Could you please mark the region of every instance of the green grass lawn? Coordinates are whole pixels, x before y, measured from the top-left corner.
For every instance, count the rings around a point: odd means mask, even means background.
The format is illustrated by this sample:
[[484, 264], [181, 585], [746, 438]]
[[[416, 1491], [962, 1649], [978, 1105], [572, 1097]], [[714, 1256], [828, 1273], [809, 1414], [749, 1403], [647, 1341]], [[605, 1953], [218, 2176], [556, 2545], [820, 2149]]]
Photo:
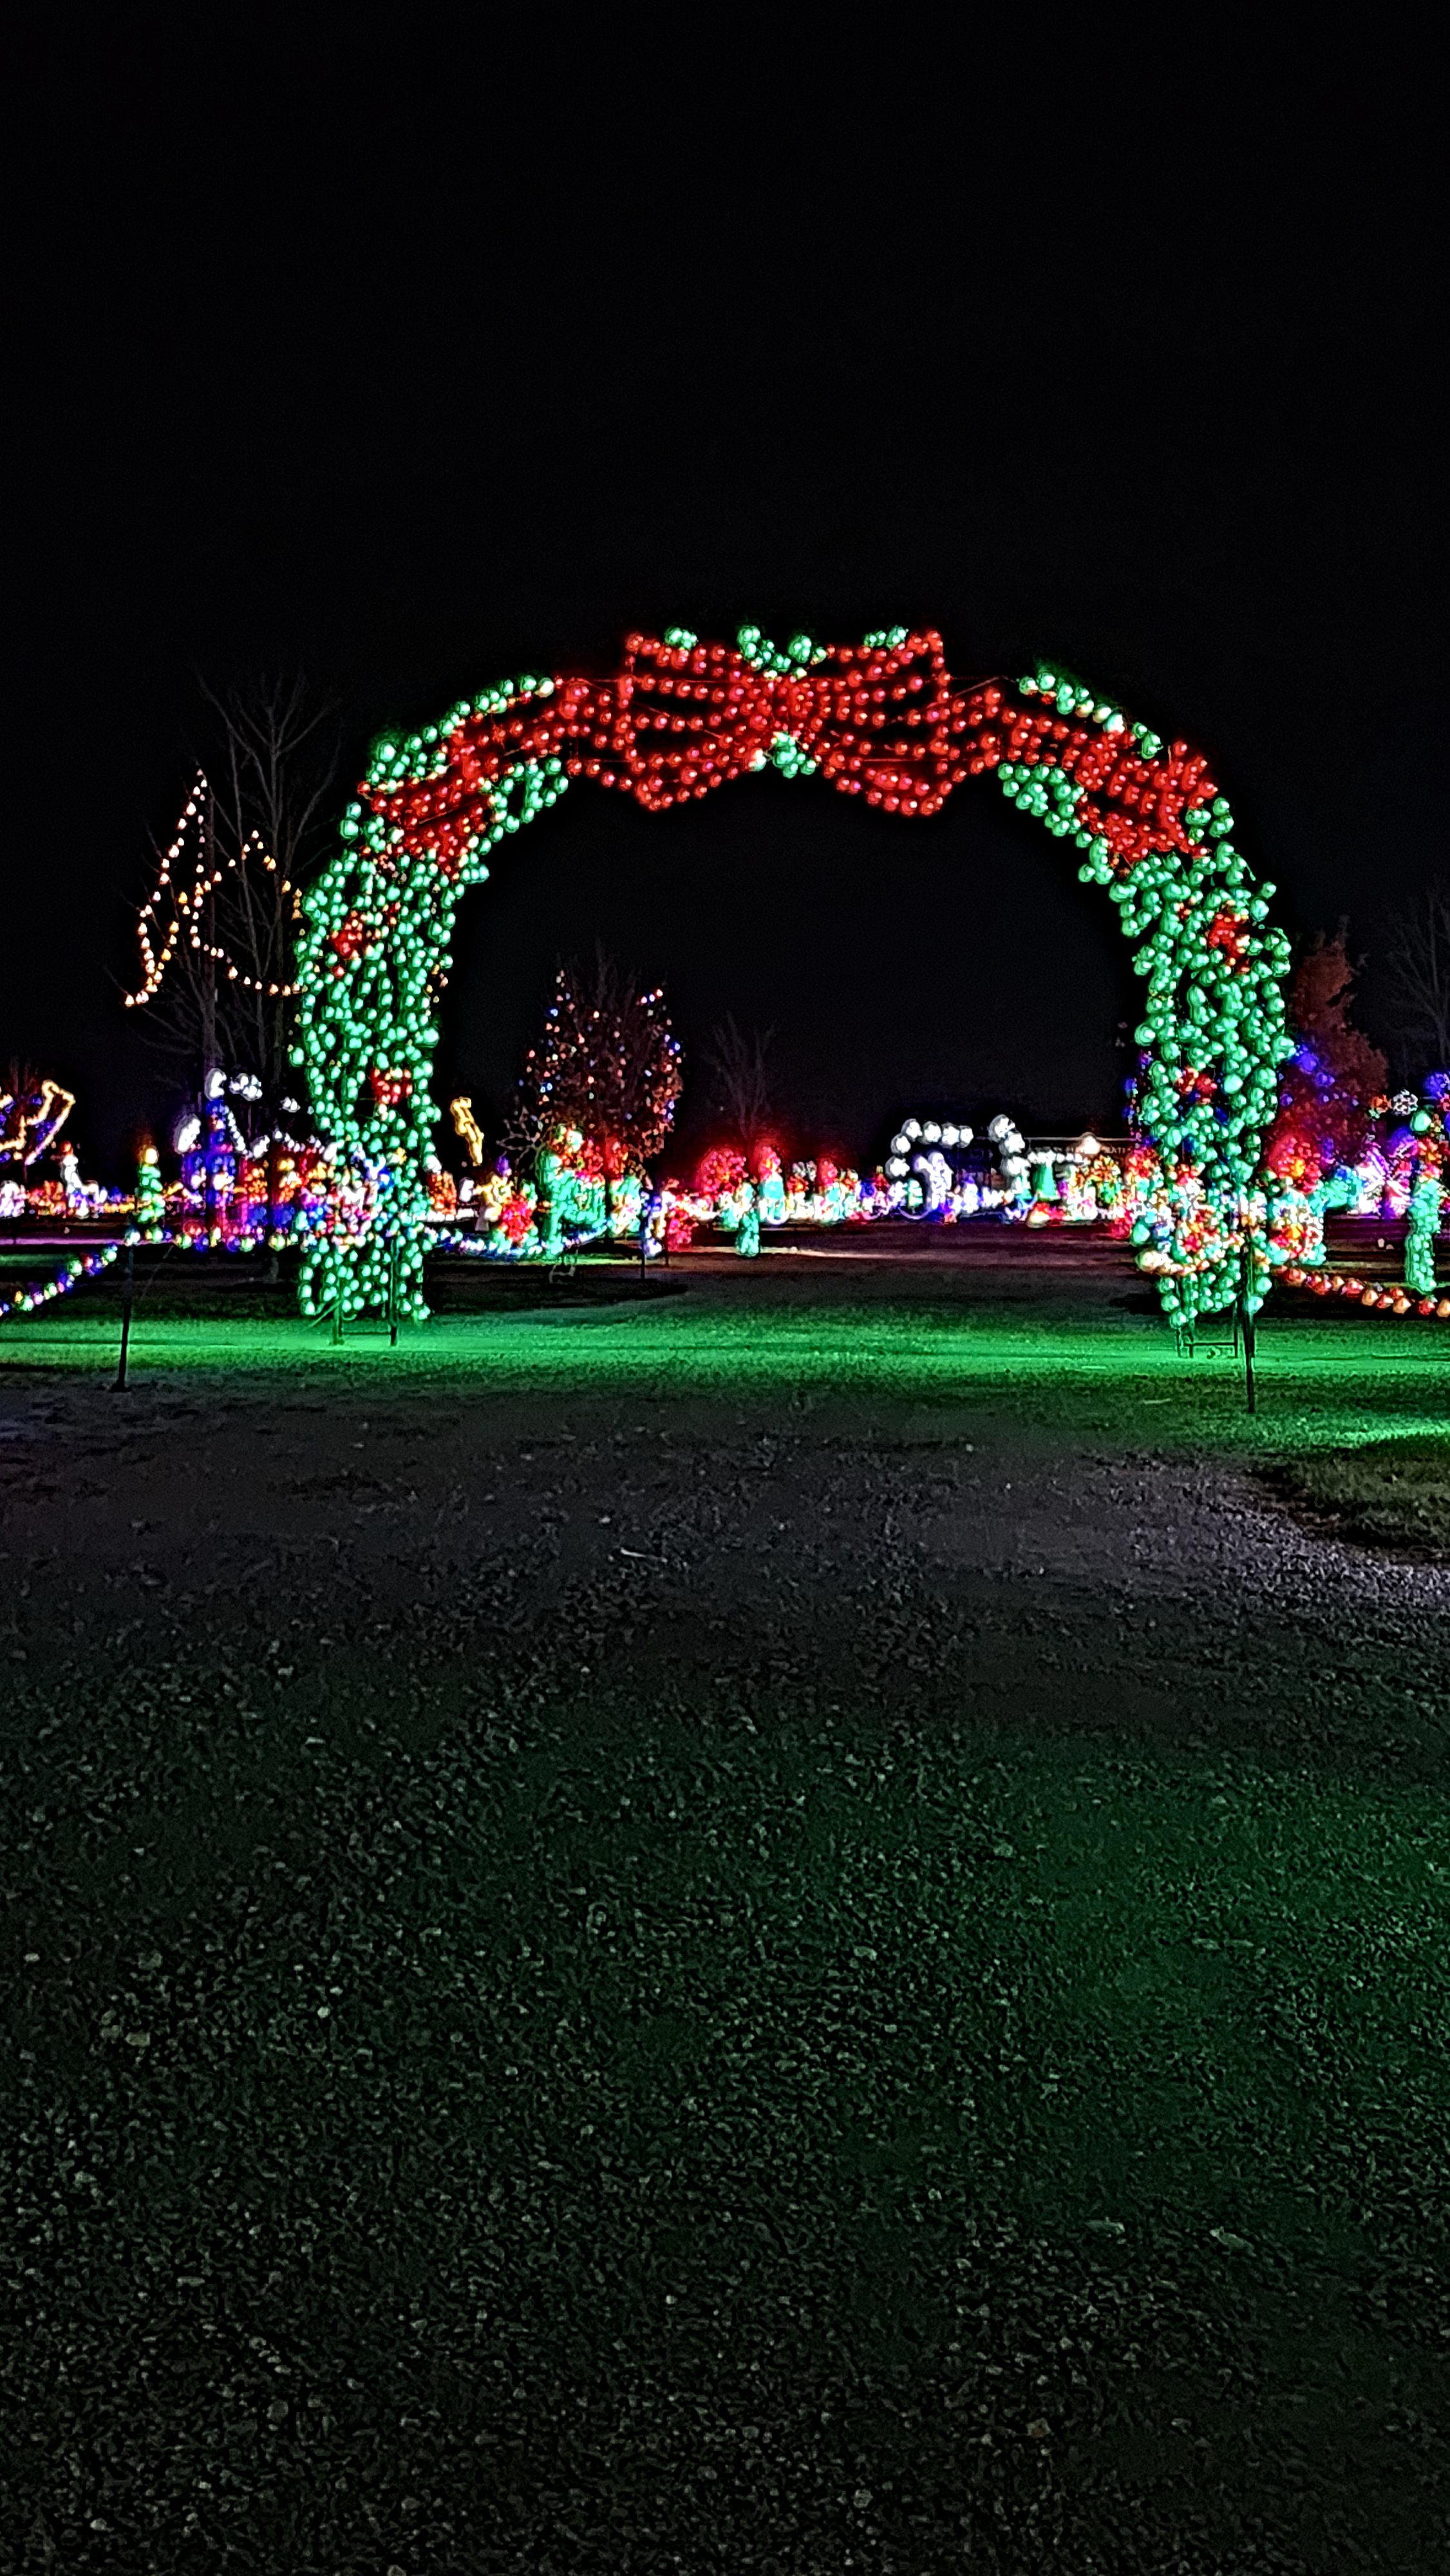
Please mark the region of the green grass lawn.
[[1284, 1489], [1345, 1536], [1450, 1556], [1450, 1435], [1428, 1435], [1367, 1442], [1355, 1447], [1314, 1452], [1286, 1459], [1280, 1472]]
[[[654, 1294], [634, 1295], [632, 1277], [583, 1272], [561, 1292], [516, 1271], [488, 1280], [497, 1311], [439, 1314], [391, 1346], [379, 1322], [354, 1326], [341, 1346], [296, 1315], [286, 1283], [268, 1292], [237, 1275], [222, 1298], [178, 1258], [138, 1300], [131, 1345], [132, 1388], [191, 1377], [258, 1393], [306, 1381], [311, 1388], [460, 1380], [556, 1396], [576, 1382], [593, 1395], [610, 1388], [671, 1400], [767, 1399], [789, 1406], [920, 1406], [950, 1439], [953, 1407], [1008, 1397], [1042, 1432], [1074, 1439], [1105, 1434], [1240, 1460], [1305, 1509], [1313, 1525], [1421, 1555], [1450, 1552], [1450, 1326], [1272, 1310], [1258, 1337], [1256, 1413], [1247, 1413], [1242, 1371], [1226, 1350], [1184, 1358], [1155, 1316], [1075, 1312], [1061, 1295], [1041, 1312], [920, 1298], [907, 1307], [719, 1309], [681, 1292], [683, 1280], [649, 1282]], [[7, 1370], [109, 1380], [118, 1344], [118, 1294], [111, 1280], [56, 1308], [0, 1326], [0, 1390]]]
[[[183, 1370], [255, 1383], [324, 1370], [344, 1377], [372, 1368], [398, 1376], [485, 1372], [496, 1383], [542, 1384], [579, 1373], [673, 1393], [788, 1390], [913, 1393], [933, 1402], [957, 1390], [1021, 1383], [1038, 1409], [1059, 1409], [1067, 1426], [1081, 1397], [1152, 1395], [1175, 1410], [1160, 1428], [1169, 1438], [1233, 1432], [1245, 1409], [1242, 1370], [1225, 1349], [1180, 1358], [1149, 1292], [1128, 1273], [1118, 1298], [1085, 1297], [1076, 1278], [1029, 1281], [1011, 1299], [927, 1276], [909, 1300], [778, 1298], [768, 1261], [760, 1265], [761, 1296], [722, 1301], [683, 1264], [639, 1293], [633, 1265], [582, 1265], [574, 1278], [551, 1286], [546, 1274], [481, 1268], [481, 1305], [460, 1312], [445, 1277], [440, 1311], [423, 1327], [405, 1326], [395, 1349], [377, 1320], [352, 1325], [339, 1347], [326, 1325], [301, 1320], [287, 1279], [268, 1287], [242, 1262], [211, 1266], [179, 1253], [138, 1269], [131, 1363], [144, 1378]], [[1273, 1438], [1364, 1436], [1381, 1412], [1441, 1432], [1450, 1413], [1450, 1325], [1292, 1309], [1285, 1301], [1261, 1317], [1256, 1360], [1262, 1415], [1242, 1426], [1246, 1443], [1272, 1445]], [[0, 1324], [0, 1365], [103, 1374], [115, 1366], [121, 1289], [114, 1270], [51, 1306]]]

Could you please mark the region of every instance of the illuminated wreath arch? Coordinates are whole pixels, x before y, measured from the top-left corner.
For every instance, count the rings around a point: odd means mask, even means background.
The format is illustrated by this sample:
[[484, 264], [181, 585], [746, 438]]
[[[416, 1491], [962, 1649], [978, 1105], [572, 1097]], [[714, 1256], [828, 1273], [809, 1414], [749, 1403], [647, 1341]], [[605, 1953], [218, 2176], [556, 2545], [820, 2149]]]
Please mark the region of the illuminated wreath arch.
[[[608, 677], [530, 676], [501, 684], [415, 735], [383, 737], [341, 827], [341, 848], [306, 897], [299, 963], [298, 1063], [305, 1067], [319, 1138], [383, 1186], [367, 1223], [314, 1235], [303, 1254], [303, 1311], [382, 1309], [390, 1293], [423, 1315], [424, 1165], [437, 1112], [428, 1092], [457, 905], [501, 840], [537, 818], [578, 777], [631, 793], [648, 811], [664, 811], [770, 762], [905, 817], [932, 815], [968, 777], [993, 771], [1010, 800], [1081, 851], [1080, 877], [1107, 887], [1148, 988], [1137, 1043], [1148, 1052], [1139, 1109], [1169, 1179], [1167, 1201], [1140, 1258], [1157, 1271], [1165, 1312], [1176, 1322], [1227, 1304], [1242, 1286], [1244, 1244], [1262, 1234], [1263, 1210], [1254, 1188], [1261, 1138], [1276, 1106], [1279, 1066], [1290, 1051], [1281, 996], [1289, 943], [1266, 919], [1272, 885], [1257, 886], [1231, 838], [1232, 816], [1201, 752], [1160, 738], [1057, 668], [1018, 681], [953, 682], [936, 632], [899, 629], [831, 647], [801, 635], [780, 650], [746, 627], [732, 649], [671, 628], [661, 640], [630, 636], [619, 670]], [[1267, 1283], [1262, 1258], [1250, 1290]]]

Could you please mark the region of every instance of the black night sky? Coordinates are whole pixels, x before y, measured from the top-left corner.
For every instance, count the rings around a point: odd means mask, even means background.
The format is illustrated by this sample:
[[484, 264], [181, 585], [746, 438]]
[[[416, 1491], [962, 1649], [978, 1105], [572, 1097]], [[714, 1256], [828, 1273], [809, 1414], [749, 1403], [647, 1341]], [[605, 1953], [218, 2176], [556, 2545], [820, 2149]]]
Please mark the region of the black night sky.
[[[847, 638], [893, 622], [936, 624], [961, 677], [1061, 660], [1149, 722], [1212, 753], [1250, 855], [1296, 937], [1348, 916], [1370, 1031], [1394, 1047], [1378, 960], [1388, 913], [1444, 865], [1435, 210], [1405, 25], [1368, 61], [1300, 21], [1210, 22], [1168, 40], [1018, 20], [989, 37], [971, 14], [696, 13], [66, 7], [41, 13], [28, 41], [11, 243], [10, 694], [1, 1053], [27, 1051], [79, 1092], [82, 1162], [113, 1178], [160, 1095], [118, 998], [153, 838], [169, 831], [202, 736], [198, 684], [299, 667], [343, 702], [352, 773], [382, 723], [422, 724], [506, 673], [610, 667], [629, 627]], [[790, 1143], [874, 1155], [904, 1109], [1012, 1110], [1040, 1132], [1114, 1120], [1132, 978], [1110, 906], [985, 781], [928, 824], [896, 822], [773, 773], [662, 819], [583, 786], [509, 852], [465, 912], [441, 1069], [496, 1116], [561, 954], [603, 940], [664, 986], [688, 1056], [724, 1011], [775, 1030]], [[682, 1150], [708, 1123], [687, 1089]]]

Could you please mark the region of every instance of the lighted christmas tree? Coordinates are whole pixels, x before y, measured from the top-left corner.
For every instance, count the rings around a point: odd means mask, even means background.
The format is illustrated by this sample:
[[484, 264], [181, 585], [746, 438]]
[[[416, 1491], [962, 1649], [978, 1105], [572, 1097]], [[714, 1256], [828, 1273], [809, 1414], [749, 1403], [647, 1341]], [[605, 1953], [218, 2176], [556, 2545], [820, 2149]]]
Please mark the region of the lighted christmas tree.
[[1279, 1109], [1265, 1143], [1264, 1164], [1276, 1176], [1312, 1190], [1338, 1167], [1357, 1163], [1369, 1142], [1374, 1101], [1382, 1102], [1388, 1079], [1386, 1059], [1353, 1023], [1348, 1013], [1355, 975], [1342, 929], [1331, 938], [1320, 933], [1293, 973], [1286, 1012], [1297, 1045], [1279, 1075]]
[[139, 1163], [135, 1199], [136, 1222], [147, 1238], [154, 1238], [163, 1229], [165, 1217], [165, 1202], [156, 1149], [149, 1146], [143, 1150]]
[[612, 1184], [628, 1173], [641, 1177], [669, 1135], [682, 1086], [682, 1058], [659, 989], [645, 991], [600, 949], [589, 967], [573, 960], [560, 967], [541, 1040], [528, 1054], [516, 1101], [512, 1127], [518, 1142], [537, 1157], [571, 1128], [597, 1150], [604, 1175]]

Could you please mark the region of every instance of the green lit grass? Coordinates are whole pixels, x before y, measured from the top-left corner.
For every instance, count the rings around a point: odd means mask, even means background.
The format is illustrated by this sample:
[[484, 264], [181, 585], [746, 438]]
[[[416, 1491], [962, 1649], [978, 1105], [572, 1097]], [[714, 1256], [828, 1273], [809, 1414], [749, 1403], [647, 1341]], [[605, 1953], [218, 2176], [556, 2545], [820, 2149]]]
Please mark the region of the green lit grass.
[[1388, 1441], [1370, 1441], [1348, 1449], [1313, 1453], [1285, 1464], [1280, 1480], [1286, 1490], [1339, 1533], [1381, 1544], [1413, 1547], [1439, 1554], [1450, 1554], [1450, 1436], [1429, 1434]]
[[[1225, 1352], [1178, 1357], [1170, 1334], [1151, 1317], [1104, 1317], [1101, 1307], [1040, 1316], [1000, 1300], [796, 1305], [760, 1297], [722, 1300], [707, 1280], [680, 1297], [627, 1304], [437, 1318], [403, 1331], [395, 1349], [375, 1322], [353, 1328], [338, 1347], [326, 1327], [263, 1307], [253, 1316], [179, 1315], [138, 1304], [130, 1353], [135, 1385], [186, 1375], [239, 1381], [256, 1394], [298, 1381], [412, 1385], [461, 1378], [496, 1391], [536, 1390], [543, 1396], [621, 1392], [688, 1398], [931, 1406], [950, 1437], [952, 1405], [1010, 1393], [1034, 1420], [1070, 1438], [1111, 1429], [1162, 1446], [1202, 1445], [1261, 1457], [1361, 1444], [1377, 1432], [1436, 1439], [1450, 1414], [1450, 1328], [1388, 1321], [1340, 1332], [1289, 1314], [1274, 1316], [1259, 1334], [1257, 1415], [1247, 1416], [1241, 1367]], [[0, 1325], [0, 1385], [7, 1369], [113, 1375], [119, 1328], [113, 1292]]]

